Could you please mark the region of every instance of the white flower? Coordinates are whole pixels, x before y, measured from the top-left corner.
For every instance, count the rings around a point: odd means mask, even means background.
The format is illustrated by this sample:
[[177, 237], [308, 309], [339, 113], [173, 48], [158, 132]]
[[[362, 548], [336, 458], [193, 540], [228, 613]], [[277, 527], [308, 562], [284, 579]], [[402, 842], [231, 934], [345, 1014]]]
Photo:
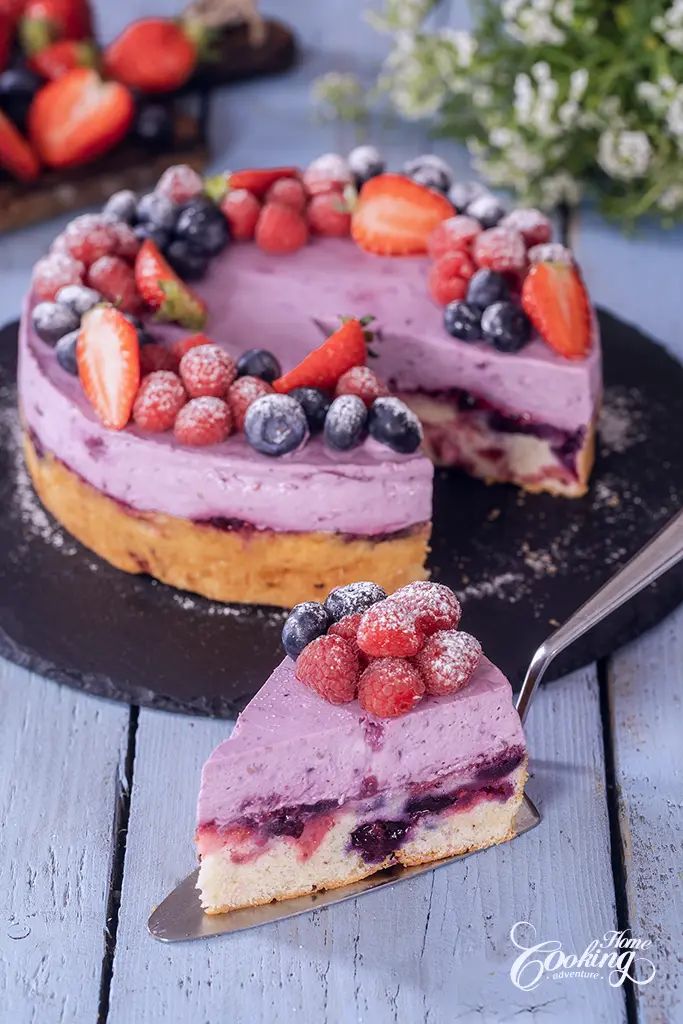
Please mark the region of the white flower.
[[683, 207], [683, 184], [676, 184], [665, 189], [660, 196], [657, 202], [658, 207], [665, 212], [671, 213], [679, 207]]
[[459, 66], [464, 68], [470, 66], [473, 58], [477, 50], [477, 43], [473, 35], [469, 32], [457, 30], [448, 27], [440, 29], [436, 34], [436, 38], [441, 41], [450, 44], [453, 48]]
[[665, 13], [654, 18], [651, 23], [653, 31], [660, 35], [672, 49], [683, 53], [683, 0], [675, 0]]
[[574, 206], [580, 201], [582, 193], [581, 184], [567, 172], [558, 172], [558, 173], [544, 177], [540, 186], [540, 204], [544, 207], [549, 208], [564, 202]]
[[538, 83], [547, 81], [550, 77], [550, 65], [545, 61], [538, 61], [532, 65], [531, 71], [533, 76]]
[[677, 92], [672, 100], [666, 115], [666, 125], [668, 130], [672, 136], [677, 139], [679, 145], [683, 145], [683, 86]]
[[587, 69], [583, 68], [577, 68], [571, 72], [570, 77], [569, 96], [571, 100], [580, 100], [585, 93], [589, 83], [589, 73]]
[[651, 162], [652, 148], [648, 137], [643, 130], [616, 130], [610, 129], [602, 133], [598, 142], [598, 162], [604, 171], [611, 177], [626, 181], [642, 177], [646, 174]]

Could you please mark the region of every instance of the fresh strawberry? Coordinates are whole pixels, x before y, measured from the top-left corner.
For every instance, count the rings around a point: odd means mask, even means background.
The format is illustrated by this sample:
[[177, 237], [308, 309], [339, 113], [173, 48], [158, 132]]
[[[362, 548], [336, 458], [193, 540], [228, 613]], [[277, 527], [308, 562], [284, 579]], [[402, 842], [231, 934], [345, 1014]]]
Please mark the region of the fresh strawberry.
[[469, 252], [473, 241], [482, 230], [480, 223], [475, 219], [465, 215], [458, 214], [441, 222], [431, 234], [428, 240], [428, 253], [434, 260], [453, 251], [462, 251]]
[[343, 373], [337, 381], [335, 391], [336, 396], [345, 395], [355, 395], [361, 398], [368, 408], [372, 405], [376, 398], [389, 396], [389, 391], [385, 384], [381, 382], [373, 370], [364, 365], [357, 365]]
[[589, 298], [578, 269], [571, 265], [559, 262], [542, 262], [533, 265], [523, 283], [521, 300], [523, 308], [538, 332], [551, 348], [568, 359], [580, 359], [585, 357], [591, 348], [591, 307]]
[[32, 276], [32, 287], [35, 297], [41, 300], [49, 301], [54, 300], [58, 291], [68, 285], [83, 283], [85, 268], [81, 262], [76, 260], [67, 253], [55, 251], [39, 259], [34, 266]]
[[389, 255], [406, 255], [426, 252], [430, 235], [437, 225], [454, 214], [453, 207], [443, 195], [399, 174], [382, 174], [371, 179], [363, 186], [352, 216], [351, 235], [360, 247], [373, 253]]
[[138, 290], [144, 301], [155, 311], [158, 320], [178, 323], [191, 329], [201, 329], [206, 319], [206, 306], [178, 276], [172, 269], [153, 242], [148, 239], [143, 244], [136, 259], [135, 268], [135, 277]]
[[220, 208], [229, 224], [233, 241], [245, 241], [253, 239], [261, 210], [261, 203], [252, 193], [244, 188], [229, 190], [220, 203]]
[[264, 198], [271, 186], [278, 180], [282, 178], [299, 178], [299, 169], [292, 167], [278, 167], [274, 168], [248, 169], [229, 173], [226, 182], [228, 189], [246, 189], [258, 198]]
[[306, 193], [300, 178], [282, 178], [274, 182], [269, 189], [265, 198], [265, 202], [279, 202], [285, 205], [291, 206], [298, 211], [302, 212], [306, 205]]
[[35, 96], [29, 114], [30, 137], [39, 155], [49, 166], [61, 168], [82, 164], [102, 155], [124, 138], [134, 117], [134, 102], [131, 93], [125, 86], [115, 82], [104, 82], [93, 69], [80, 68], [68, 72], [63, 77], [44, 86]]
[[180, 409], [187, 403], [187, 396], [179, 377], [174, 373], [164, 370], [151, 373], [143, 380], [138, 391], [133, 408], [133, 419], [136, 425], [147, 432], [162, 432], [172, 429]]
[[335, 192], [328, 192], [314, 195], [309, 202], [307, 210], [307, 218], [310, 229], [315, 233], [327, 237], [348, 237], [351, 227], [351, 215], [347, 204], [342, 196]]
[[79, 40], [92, 38], [93, 32], [92, 17], [88, 0], [26, 0], [20, 25], [20, 32], [23, 49], [31, 57], [54, 42], [62, 39]]
[[247, 410], [256, 399], [273, 392], [271, 385], [261, 378], [246, 375], [237, 378], [228, 388], [227, 399], [231, 412], [236, 431], [243, 431]]
[[320, 346], [308, 354], [297, 366], [274, 381], [272, 386], [276, 392], [286, 393], [298, 387], [315, 387], [325, 390], [332, 390], [341, 376], [352, 367], [364, 364], [367, 356], [366, 340], [362, 324], [356, 319], [349, 319]]
[[102, 295], [110, 302], [125, 312], [135, 313], [140, 308], [140, 298], [136, 284], [135, 274], [131, 266], [120, 257], [112, 255], [104, 255], [95, 261], [88, 270], [88, 284]]
[[255, 240], [258, 246], [267, 253], [280, 255], [292, 253], [303, 247], [308, 242], [308, 228], [303, 215], [291, 207], [276, 203], [268, 203], [262, 207], [256, 227]]
[[192, 446], [203, 446], [219, 443], [226, 439], [231, 432], [232, 424], [230, 410], [226, 402], [216, 397], [205, 396], [190, 400], [179, 412], [174, 425], [175, 438], [179, 443]]
[[52, 43], [35, 54], [29, 61], [30, 68], [36, 73], [49, 80], [56, 80], [74, 68], [94, 68], [97, 63], [97, 54], [93, 44], [86, 41], [67, 39], [63, 39]]
[[0, 12], [0, 72], [4, 71], [7, 67], [9, 63], [14, 40], [15, 28], [13, 20], [9, 17]]
[[161, 18], [145, 18], [129, 24], [124, 30], [107, 48], [104, 54], [104, 67], [108, 76], [132, 88], [147, 93], [159, 93], [172, 91], [184, 85], [194, 72], [198, 58], [197, 46], [177, 21]]
[[440, 305], [446, 305], [455, 300], [464, 298], [467, 291], [467, 283], [474, 273], [474, 266], [469, 257], [462, 251], [453, 251], [447, 253], [436, 260], [429, 272], [428, 279], [428, 288], [433, 299]]
[[38, 176], [40, 168], [39, 161], [31, 146], [5, 114], [0, 111], [0, 166], [6, 170], [14, 177], [21, 181], [28, 182], [34, 180]]
[[110, 306], [97, 306], [84, 315], [81, 325], [76, 351], [79, 376], [84, 390], [98, 417], [106, 427], [117, 430], [123, 429], [129, 421], [140, 382], [139, 342], [135, 328], [122, 313]]

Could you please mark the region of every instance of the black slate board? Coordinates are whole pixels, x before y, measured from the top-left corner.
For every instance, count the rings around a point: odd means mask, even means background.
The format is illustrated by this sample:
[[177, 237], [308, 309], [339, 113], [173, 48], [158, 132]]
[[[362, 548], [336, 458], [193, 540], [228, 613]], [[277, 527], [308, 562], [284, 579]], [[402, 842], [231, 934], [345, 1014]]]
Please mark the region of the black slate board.
[[[683, 505], [683, 368], [660, 346], [611, 316], [600, 314], [605, 354], [606, 393], [597, 464], [589, 495], [577, 501], [522, 494], [510, 486], [488, 487], [455, 471], [437, 473], [432, 567], [435, 578], [455, 587], [464, 600], [463, 627], [480, 637], [488, 654], [518, 687], [533, 649], [652, 536]], [[280, 659], [279, 636], [284, 613], [263, 608], [224, 606], [174, 590], [146, 577], [133, 577], [113, 569], [72, 540], [41, 507], [34, 494], [20, 454], [15, 389], [17, 324], [0, 331], [0, 654], [49, 677], [94, 694], [177, 711], [228, 716], [245, 704]], [[683, 600], [683, 569], [675, 569], [565, 653], [552, 668], [556, 676], [605, 656], [658, 621]]]

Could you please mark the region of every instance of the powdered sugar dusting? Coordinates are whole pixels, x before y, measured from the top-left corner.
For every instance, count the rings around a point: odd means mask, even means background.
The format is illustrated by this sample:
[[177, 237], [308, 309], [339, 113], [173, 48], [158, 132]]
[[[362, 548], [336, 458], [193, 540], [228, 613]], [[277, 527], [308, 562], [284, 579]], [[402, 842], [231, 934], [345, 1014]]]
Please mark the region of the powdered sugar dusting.
[[504, 227], [495, 227], [483, 232], [475, 238], [473, 248], [475, 262], [482, 267], [487, 267], [500, 272], [522, 272], [526, 263], [526, 248], [523, 237], [518, 231]]
[[436, 633], [426, 641], [424, 647], [415, 657], [415, 662], [426, 684], [427, 692], [436, 695], [444, 695], [456, 692], [464, 687], [471, 679], [481, 659], [482, 650], [480, 642], [468, 633], [455, 630], [445, 630]]
[[643, 398], [637, 388], [609, 387], [605, 390], [604, 400], [599, 419], [598, 430], [602, 455], [616, 453], [621, 454], [627, 451], [635, 445], [644, 441], [647, 437], [643, 421]]

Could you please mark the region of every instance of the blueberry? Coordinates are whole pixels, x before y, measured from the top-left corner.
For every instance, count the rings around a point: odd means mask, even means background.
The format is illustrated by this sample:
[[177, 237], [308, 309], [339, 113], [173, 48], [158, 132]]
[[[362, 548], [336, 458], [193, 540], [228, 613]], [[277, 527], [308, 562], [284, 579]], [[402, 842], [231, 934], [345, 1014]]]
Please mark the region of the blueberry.
[[168, 148], [173, 144], [175, 135], [174, 124], [172, 114], [168, 107], [159, 103], [150, 103], [140, 109], [134, 125], [134, 133], [141, 142], [150, 149], [159, 150]]
[[334, 399], [329, 408], [324, 425], [324, 438], [328, 446], [339, 451], [347, 451], [359, 445], [365, 437], [366, 433], [368, 414], [365, 404], [358, 396], [350, 395], [343, 395]]
[[138, 200], [136, 212], [138, 220], [155, 228], [170, 232], [174, 230], [179, 217], [179, 207], [166, 197], [156, 193], [152, 192], [144, 195]]
[[311, 434], [317, 434], [324, 428], [325, 420], [330, 407], [331, 401], [328, 395], [320, 389], [312, 387], [302, 387], [293, 389], [290, 393], [303, 407]]
[[106, 217], [132, 225], [136, 221], [137, 215], [137, 198], [134, 192], [129, 189], [124, 189], [112, 194], [104, 206], [102, 212]]
[[148, 240], [152, 241], [161, 252], [165, 252], [170, 242], [170, 231], [156, 227], [150, 223], [140, 223], [133, 229], [136, 236], [141, 242]]
[[449, 164], [439, 157], [433, 154], [425, 154], [405, 163], [403, 169], [404, 173], [418, 183], [447, 193], [452, 183], [453, 173]]
[[266, 455], [277, 456], [285, 454], [298, 448], [306, 441], [309, 433], [305, 415], [299, 403], [288, 395], [270, 394], [257, 399], [249, 406], [245, 419], [244, 430], [247, 441], [258, 451]]
[[468, 341], [480, 340], [482, 336], [481, 327], [481, 309], [466, 302], [457, 300], [448, 304], [444, 311], [444, 324], [447, 331], [450, 335], [461, 340]]
[[237, 362], [237, 376], [254, 376], [271, 383], [280, 376], [282, 372], [280, 364], [275, 356], [270, 352], [263, 349], [253, 348], [244, 352]]
[[482, 332], [486, 340], [490, 341], [498, 350], [505, 352], [515, 352], [522, 348], [530, 339], [531, 325], [524, 311], [514, 303], [507, 301], [500, 301], [486, 308], [482, 316]]
[[80, 318], [69, 306], [56, 302], [45, 301], [37, 304], [34, 308], [32, 314], [32, 320], [33, 326], [38, 336], [49, 345], [53, 345], [66, 334], [80, 327]]
[[505, 214], [505, 209], [493, 195], [489, 193], [485, 193], [475, 198], [467, 207], [466, 210], [467, 215], [479, 221], [482, 227], [486, 229], [496, 226]]
[[384, 172], [386, 164], [377, 148], [370, 145], [362, 145], [353, 149], [348, 156], [348, 163], [358, 189], [367, 181]]
[[362, 581], [335, 588], [330, 593], [324, 603], [325, 609], [331, 621], [336, 622], [349, 615], [365, 611], [374, 604], [386, 598], [387, 594], [382, 588], [373, 582]]
[[5, 70], [0, 76], [0, 108], [6, 115], [20, 130], [24, 130], [32, 100], [38, 90], [44, 83], [37, 75], [22, 66]]
[[228, 223], [218, 206], [206, 196], [198, 196], [187, 203], [182, 209], [175, 228], [176, 235], [184, 240], [199, 251], [209, 256], [215, 256], [227, 245], [230, 239], [230, 231]]
[[369, 417], [369, 431], [372, 438], [399, 453], [406, 454], [414, 452], [419, 446], [422, 440], [422, 430], [419, 420], [406, 404], [396, 397], [383, 397], [375, 400], [371, 407]]
[[451, 202], [458, 212], [463, 213], [471, 202], [476, 198], [488, 192], [484, 186], [478, 182], [474, 181], [466, 181], [464, 182], [455, 182], [449, 189], [448, 197]]
[[330, 622], [327, 612], [321, 603], [308, 601], [296, 605], [289, 614], [282, 631], [282, 644], [287, 654], [295, 660], [312, 640], [326, 633]]
[[101, 294], [94, 289], [81, 285], [66, 285], [59, 290], [56, 297], [56, 301], [61, 304], [68, 306], [80, 319], [91, 309], [103, 300]]
[[63, 336], [57, 343], [55, 350], [56, 357], [59, 364], [65, 371], [74, 376], [78, 376], [78, 369], [76, 355], [76, 347], [80, 331], [76, 329]]
[[165, 254], [170, 264], [182, 279], [189, 281], [198, 280], [204, 276], [208, 268], [209, 262], [209, 256], [190, 245], [184, 239], [178, 238], [169, 243], [166, 248]]
[[480, 307], [482, 310], [496, 302], [509, 300], [509, 290], [508, 285], [503, 275], [493, 270], [483, 268], [476, 271], [469, 282], [466, 299], [468, 304]]

